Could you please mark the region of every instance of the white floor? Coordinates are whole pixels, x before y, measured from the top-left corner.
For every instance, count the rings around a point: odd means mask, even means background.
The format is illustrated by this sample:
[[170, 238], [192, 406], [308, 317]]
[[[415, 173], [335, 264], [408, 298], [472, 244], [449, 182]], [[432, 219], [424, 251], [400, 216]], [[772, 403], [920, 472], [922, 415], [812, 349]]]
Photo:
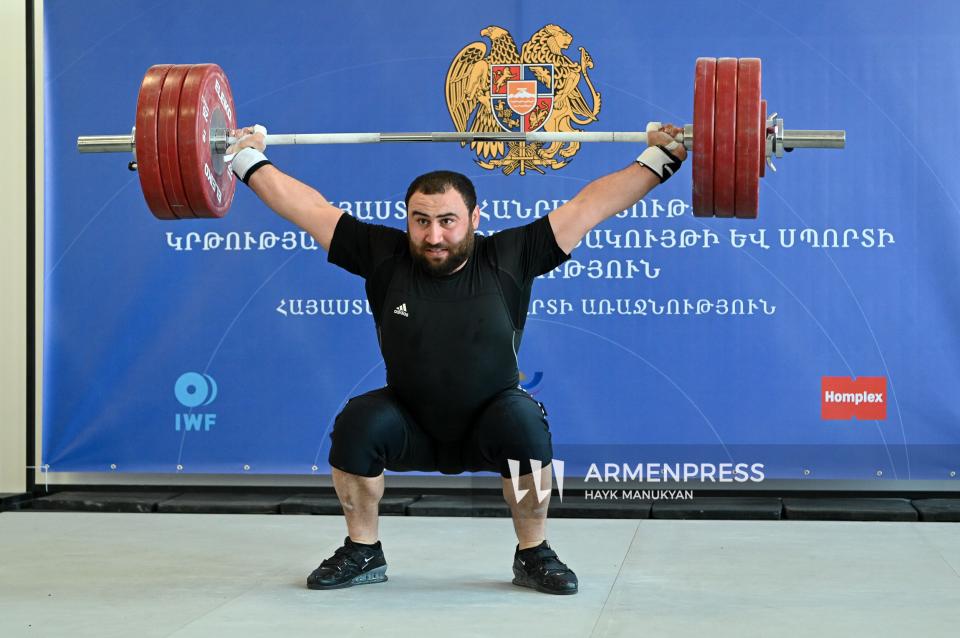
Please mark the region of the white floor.
[[514, 538], [509, 519], [383, 517], [380, 530], [389, 566], [387, 583], [330, 591], [310, 591], [303, 586], [306, 575], [343, 540], [344, 528], [340, 517], [10, 512], [0, 514], [0, 637], [29, 636], [110, 637], [377, 636], [453, 637], [478, 636], [651, 636], [778, 636], [953, 637], [960, 633], [960, 524], [815, 522], [552, 520], [550, 542], [580, 577], [581, 591], [577, 596], [550, 596], [510, 585]]

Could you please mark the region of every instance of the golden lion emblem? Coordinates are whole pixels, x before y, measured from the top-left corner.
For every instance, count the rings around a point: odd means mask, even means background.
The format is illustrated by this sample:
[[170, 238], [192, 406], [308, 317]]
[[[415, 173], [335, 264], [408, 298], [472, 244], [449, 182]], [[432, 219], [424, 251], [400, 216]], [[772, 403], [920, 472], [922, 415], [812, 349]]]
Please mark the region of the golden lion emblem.
[[[541, 130], [548, 132], [569, 132], [596, 121], [602, 101], [587, 73], [595, 64], [585, 48], [579, 46], [580, 60], [576, 63], [563, 53], [571, 44], [573, 37], [561, 27], [551, 24], [539, 29], [519, 50], [510, 32], [498, 26], [490, 26], [479, 32], [490, 40], [490, 48], [482, 41], [470, 43], [455, 56], [447, 72], [445, 87], [446, 104], [456, 129], [461, 132], [530, 132]], [[476, 153], [477, 165], [489, 170], [500, 169], [507, 175], [517, 172], [522, 176], [531, 168], [542, 174], [545, 168], [560, 169], [579, 151], [578, 142], [541, 143], [476, 141], [469, 144]], [[589, 93], [591, 106], [581, 89], [581, 82]]]

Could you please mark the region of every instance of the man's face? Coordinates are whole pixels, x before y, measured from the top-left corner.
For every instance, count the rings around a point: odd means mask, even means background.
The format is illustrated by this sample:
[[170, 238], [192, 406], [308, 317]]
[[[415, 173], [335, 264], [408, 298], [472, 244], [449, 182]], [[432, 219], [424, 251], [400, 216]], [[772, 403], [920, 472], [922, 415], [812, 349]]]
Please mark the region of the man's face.
[[461, 194], [449, 186], [444, 193], [427, 195], [417, 191], [411, 196], [408, 207], [408, 232], [411, 255], [433, 275], [446, 275], [458, 271], [465, 264], [471, 253], [474, 241], [474, 232], [479, 222], [479, 208], [468, 211]]

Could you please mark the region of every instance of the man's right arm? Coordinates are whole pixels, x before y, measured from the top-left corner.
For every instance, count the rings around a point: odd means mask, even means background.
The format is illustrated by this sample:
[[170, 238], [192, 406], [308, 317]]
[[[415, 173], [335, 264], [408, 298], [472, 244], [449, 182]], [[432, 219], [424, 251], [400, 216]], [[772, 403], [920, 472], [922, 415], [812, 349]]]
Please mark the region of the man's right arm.
[[249, 177], [248, 185], [265, 204], [278, 214], [308, 232], [325, 250], [329, 250], [332, 236], [343, 211], [332, 204], [315, 189], [284, 173], [272, 165], [265, 165]]
[[265, 129], [258, 126], [229, 131], [230, 135], [239, 138], [238, 142], [228, 149], [228, 153], [234, 155], [233, 169], [265, 204], [278, 214], [308, 232], [327, 252], [338, 222], [344, 213], [311, 187], [284, 173], [271, 164], [262, 153], [265, 149]]

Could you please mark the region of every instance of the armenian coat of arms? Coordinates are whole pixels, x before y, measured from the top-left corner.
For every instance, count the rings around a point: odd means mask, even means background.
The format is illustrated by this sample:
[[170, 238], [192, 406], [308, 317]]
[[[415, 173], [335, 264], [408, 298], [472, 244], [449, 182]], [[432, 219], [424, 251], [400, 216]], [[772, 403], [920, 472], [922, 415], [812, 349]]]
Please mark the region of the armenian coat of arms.
[[[587, 71], [595, 65], [585, 48], [579, 46], [580, 60], [575, 62], [564, 54], [574, 38], [559, 26], [550, 24], [540, 29], [519, 50], [510, 32], [498, 26], [490, 26], [479, 32], [490, 40], [490, 48], [482, 41], [470, 43], [455, 56], [447, 72], [445, 88], [446, 103], [455, 127], [462, 132], [570, 132], [596, 121], [601, 107], [601, 97], [592, 84]], [[578, 152], [580, 144], [576, 142], [537, 143], [525, 142], [474, 141], [469, 143], [481, 168], [523, 175], [530, 169], [544, 174], [545, 168], [560, 169]], [[581, 88], [581, 84], [586, 88], [590, 103]]]

